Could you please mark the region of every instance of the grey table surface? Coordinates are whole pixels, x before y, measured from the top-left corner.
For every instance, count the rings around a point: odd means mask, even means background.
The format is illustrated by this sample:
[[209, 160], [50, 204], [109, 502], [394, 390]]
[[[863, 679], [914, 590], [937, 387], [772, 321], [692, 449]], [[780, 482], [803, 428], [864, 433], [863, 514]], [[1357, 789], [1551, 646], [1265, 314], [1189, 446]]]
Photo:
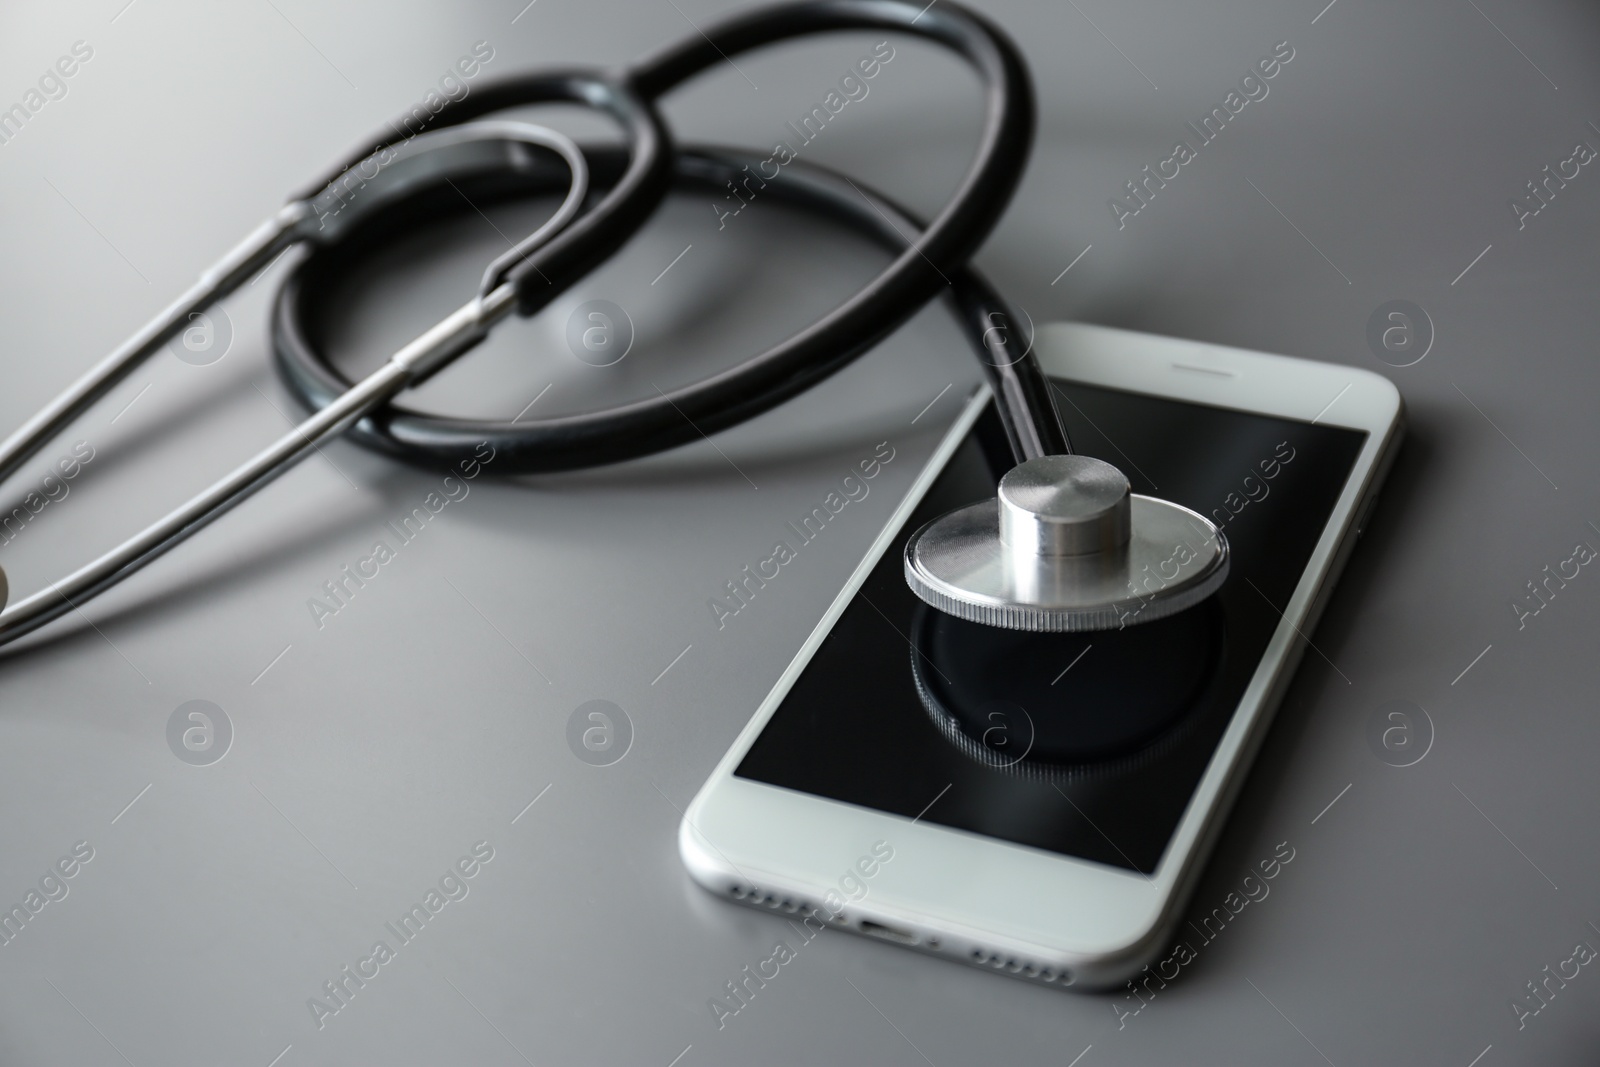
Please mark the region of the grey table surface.
[[[35, 912], [0, 948], [0, 1061], [9, 1064], [507, 1064], [988, 1063], [1579, 1064], [1600, 1056], [1600, 975], [1575, 945], [1600, 946], [1599, 723], [1600, 584], [1575, 546], [1600, 546], [1594, 328], [1600, 181], [1575, 145], [1600, 146], [1600, 12], [1580, 2], [1251, 0], [984, 4], [1023, 46], [1039, 87], [1038, 145], [1017, 197], [978, 262], [1036, 320], [1085, 320], [1379, 369], [1404, 392], [1412, 431], [1385, 496], [1326, 615], [1191, 908], [1208, 913], [1283, 841], [1295, 860], [1155, 998], [1061, 994], [836, 933], [821, 939], [720, 1030], [707, 1001], [788, 932], [780, 920], [709, 899], [681, 871], [674, 839], [681, 810], [818, 620], [978, 377], [944, 308], [932, 306], [860, 362], [803, 397], [707, 443], [587, 474], [473, 480], [408, 544], [385, 527], [448, 488], [441, 478], [337, 442], [168, 558], [0, 658], [0, 904]], [[34, 111], [0, 150], [0, 425], [12, 426], [120, 340], [346, 146], [427, 93], [479, 41], [494, 51], [478, 78], [548, 62], [624, 63], [725, 10], [713, 0], [474, 0], [454, 5], [93, 0], [0, 11], [0, 101]], [[885, 260], [858, 239], [756, 203], [721, 229], [703, 197], [675, 198], [627, 250], [535, 320], [513, 322], [414, 401], [433, 410], [499, 416], [575, 411], [696, 378], [799, 327], [852, 291]], [[295, 408], [267, 364], [267, 310], [283, 263], [226, 305], [225, 356], [200, 366], [163, 353], [0, 492], [0, 511], [46, 501], [0, 548], [14, 591], [30, 592], [174, 504], [281, 432]], [[947, 55], [898, 37], [893, 61], [805, 152], [932, 212], [957, 181], [978, 129], [974, 84]], [[469, 292], [480, 264], [544, 207], [515, 204], [407, 239], [381, 274], [356, 284], [337, 346], [349, 366], [369, 364]], [[738, 59], [674, 95], [668, 111], [684, 138], [767, 147], [876, 41], [850, 34]], [[705, 602], [849, 464], [885, 438], [901, 453], [867, 499], [720, 631]], [[1294, 58], [1179, 175], [1120, 225], [1111, 201], [1285, 40]], [[473, 848], [489, 854], [424, 930], [331, 1015], [311, 1006]], [[639, 334], [628, 359], [602, 370], [575, 360], [563, 338], [575, 305], [602, 297], [626, 307]], [[602, 768], [578, 760], [565, 739], [573, 710], [599, 698], [625, 709], [634, 733], [625, 758]], [[1369, 317], [1393, 298], [1424, 307], [1435, 336], [1420, 363], [1392, 368], [1367, 343]], [[1367, 737], [1393, 701], [1416, 705], [1422, 761], [1396, 768]], [[331, 616], [307, 605], [383, 538], [396, 557]], [[205, 700], [219, 732], [186, 762], [168, 724]], [[1527, 585], [1572, 570], [1535, 616]], [[81, 41], [73, 76], [27, 95]], [[1516, 210], [1547, 167], [1570, 178]]]

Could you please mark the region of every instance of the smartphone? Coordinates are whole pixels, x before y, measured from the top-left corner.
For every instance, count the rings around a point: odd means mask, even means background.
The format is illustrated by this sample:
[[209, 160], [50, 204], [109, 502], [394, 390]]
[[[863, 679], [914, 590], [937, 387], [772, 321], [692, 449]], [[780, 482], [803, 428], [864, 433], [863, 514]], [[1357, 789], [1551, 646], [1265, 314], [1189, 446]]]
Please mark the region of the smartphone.
[[694, 880], [722, 898], [789, 914], [809, 929], [846, 929], [1056, 988], [1107, 989], [1129, 981], [1167, 945], [1325, 602], [1367, 518], [1402, 435], [1402, 402], [1390, 381], [1364, 370], [1087, 325], [1041, 325], [1033, 340], [1075, 450], [1117, 464], [1138, 492], [1163, 496], [1208, 517], [1229, 541], [1231, 572], [1216, 595], [1179, 615], [1097, 633], [1043, 634], [1002, 630], [945, 616], [913, 595], [902, 574], [905, 543], [924, 523], [957, 507], [991, 497], [1013, 460], [987, 390], [973, 396], [852, 578], [690, 806], [680, 826], [679, 851]]

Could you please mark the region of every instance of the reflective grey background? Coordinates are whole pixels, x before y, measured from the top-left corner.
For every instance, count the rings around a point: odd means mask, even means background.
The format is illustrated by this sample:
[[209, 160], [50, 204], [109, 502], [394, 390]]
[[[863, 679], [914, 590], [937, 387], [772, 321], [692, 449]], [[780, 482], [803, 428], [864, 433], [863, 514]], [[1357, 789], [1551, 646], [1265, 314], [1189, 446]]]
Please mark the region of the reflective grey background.
[[[1590, 1063], [1600, 1042], [1598, 969], [1564, 962], [1581, 940], [1600, 948], [1600, 836], [1595, 829], [1600, 578], [1586, 565], [1520, 627], [1515, 602], [1583, 542], [1600, 547], [1593, 311], [1599, 175], [1586, 165], [1521, 230], [1508, 202], [1583, 141], [1600, 148], [1600, 19], [1587, 4], [1480, 0], [1033, 4], [984, 5], [1024, 46], [1040, 89], [1039, 143], [1018, 197], [979, 262], [1037, 320], [1077, 318], [1380, 369], [1406, 394], [1412, 435], [1193, 904], [1198, 919], [1286, 840], [1295, 860], [1153, 999], [1062, 995], [832, 932], [812, 943], [720, 1031], [706, 1002], [793, 932], [781, 921], [710, 900], [680, 871], [673, 834], [685, 805], [832, 598], [977, 378], [944, 310], [933, 307], [843, 375], [754, 423], [654, 459], [570, 477], [476, 480], [319, 630], [307, 602], [442, 482], [339, 443], [119, 590], [0, 658], [0, 905], [18, 904], [80, 840], [94, 853], [0, 952], [0, 1062], [24, 1064], [797, 1063]], [[425, 94], [477, 40], [495, 49], [483, 77], [543, 62], [624, 62], [718, 14], [705, 0], [367, 5], [293, 1], [99, 0], [0, 12], [0, 107], [17, 100], [79, 39], [94, 55], [0, 152], [1, 425], [12, 426], [110, 348], [348, 144]], [[494, 416], [573, 410], [692, 379], [803, 324], [857, 287], [884, 259], [847, 236], [754, 204], [720, 231], [704, 199], [673, 201], [625, 253], [535, 321], [513, 323], [416, 402]], [[3, 492], [8, 511], [81, 439], [95, 456], [0, 552], [14, 589], [26, 594], [161, 513], [279, 433], [294, 410], [266, 365], [265, 308], [282, 266], [226, 306], [235, 339], [217, 363], [158, 357]], [[967, 160], [979, 115], [971, 81], [948, 56], [899, 40], [895, 59], [806, 152], [928, 211], [940, 205]], [[468, 294], [483, 263], [540, 210], [527, 204], [413, 239], [352, 298], [344, 355], [369, 361]], [[682, 136], [766, 147], [873, 44], [849, 35], [737, 60], [672, 98]], [[899, 450], [872, 492], [720, 631], [705, 602], [881, 439]], [[1199, 157], [1120, 230], [1107, 203], [1284, 39], [1296, 57]], [[321, 1029], [308, 1005], [456, 864], [483, 840], [494, 858]], [[565, 348], [565, 315], [589, 298], [623, 305], [639, 335], [627, 360], [596, 369]], [[1424, 308], [1438, 335], [1420, 363], [1388, 368], [1367, 345], [1368, 317], [1396, 298]], [[569, 717], [599, 699], [628, 716], [631, 746], [611, 763], [569, 749]], [[168, 721], [190, 700], [221, 708], [232, 742], [220, 760], [181, 758]], [[1412, 766], [1372, 741], [1374, 718], [1410, 704], [1427, 712], [1433, 743]], [[1580, 970], [1519, 1027], [1513, 999], [1562, 966]]]

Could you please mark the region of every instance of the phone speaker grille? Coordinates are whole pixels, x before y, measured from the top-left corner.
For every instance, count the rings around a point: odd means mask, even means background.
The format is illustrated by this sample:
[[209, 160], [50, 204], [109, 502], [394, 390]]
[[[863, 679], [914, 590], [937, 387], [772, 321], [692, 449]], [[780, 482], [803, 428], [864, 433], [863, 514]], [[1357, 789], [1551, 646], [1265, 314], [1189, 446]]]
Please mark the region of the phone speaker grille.
[[730, 896], [745, 903], [791, 914], [818, 912], [818, 907], [807, 900], [773, 894], [762, 890], [757, 887], [748, 887], [735, 883], [728, 890]]
[[1010, 955], [990, 952], [982, 948], [973, 948], [970, 954], [971, 962], [1020, 978], [1055, 985], [1070, 985], [1075, 981], [1069, 971]]
[[[1075, 977], [1066, 969], [1009, 954], [994, 952], [980, 946], [972, 948], [968, 957], [971, 963], [1025, 980], [1059, 987], [1073, 985]], [[828, 916], [825, 912], [807, 900], [773, 894], [756, 887], [736, 883], [727, 887], [730, 897], [750, 905], [788, 913], [802, 913]], [[910, 941], [911, 946], [937, 951], [940, 947], [940, 938], [931, 935], [920, 945]], [[842, 913], [828, 918], [833, 924], [848, 925], [849, 920]]]

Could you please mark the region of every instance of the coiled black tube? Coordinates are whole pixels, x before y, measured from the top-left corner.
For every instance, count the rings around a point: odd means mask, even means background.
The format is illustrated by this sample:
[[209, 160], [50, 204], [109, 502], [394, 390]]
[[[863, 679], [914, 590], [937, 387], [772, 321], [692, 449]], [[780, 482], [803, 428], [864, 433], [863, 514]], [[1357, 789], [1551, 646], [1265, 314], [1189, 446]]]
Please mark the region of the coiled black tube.
[[[1031, 145], [1034, 110], [1031, 86], [1017, 49], [988, 21], [950, 2], [926, 8], [904, 0], [806, 0], [736, 15], [617, 74], [577, 71], [532, 75], [488, 84], [438, 113], [436, 125], [452, 125], [512, 106], [561, 101], [584, 103], [607, 113], [623, 128], [627, 150], [588, 150], [595, 187], [608, 190], [595, 206], [532, 257], [507, 271], [505, 280], [516, 286], [519, 313], [530, 316], [615, 252], [637, 230], [673, 186], [721, 188], [763, 158], [720, 147], [676, 150], [653, 102], [693, 75], [740, 52], [800, 35], [838, 30], [889, 29], [917, 34], [956, 51], [979, 73], [985, 93], [985, 125], [972, 163], [951, 201], [926, 225], [867, 187], [819, 167], [791, 161], [762, 193], [864, 231], [896, 254], [894, 260], [856, 295], [789, 339], [710, 377], [665, 394], [597, 411], [527, 422], [442, 418], [385, 408], [350, 430], [353, 440], [407, 461], [432, 466], [454, 464], [487, 439], [497, 450], [496, 471], [510, 473], [564, 470], [622, 461], [687, 443], [760, 414], [836, 372], [895, 330], [937, 294], [948, 293], [990, 379], [1017, 459], [1070, 451], [1042, 372], [1016, 332], [1009, 308], [966, 263], [998, 220], [1020, 179]], [[278, 291], [272, 318], [275, 357], [291, 391], [309, 408], [321, 408], [351, 384], [320, 354], [320, 325], [333, 310], [320, 302], [331, 279], [356, 266], [385, 237], [441, 209], [454, 190], [425, 189], [364, 223], [342, 242], [314, 247]], [[508, 176], [496, 195], [546, 191], [539, 176]], [[391, 131], [360, 148], [345, 166], [398, 139]], [[318, 189], [339, 175], [341, 167], [309, 188]]]

